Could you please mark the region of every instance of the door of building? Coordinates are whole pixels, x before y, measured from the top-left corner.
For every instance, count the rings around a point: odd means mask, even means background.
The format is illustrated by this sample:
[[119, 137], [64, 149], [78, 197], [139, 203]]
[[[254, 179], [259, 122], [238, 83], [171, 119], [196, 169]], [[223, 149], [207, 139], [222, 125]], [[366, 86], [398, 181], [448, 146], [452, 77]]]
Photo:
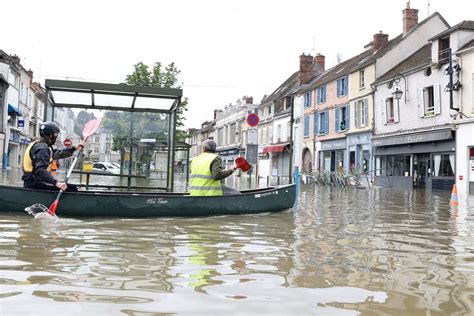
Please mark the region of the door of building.
[[414, 156], [413, 174], [414, 178], [414, 188], [425, 188], [428, 183], [428, 175], [430, 167], [430, 154], [419, 154]]

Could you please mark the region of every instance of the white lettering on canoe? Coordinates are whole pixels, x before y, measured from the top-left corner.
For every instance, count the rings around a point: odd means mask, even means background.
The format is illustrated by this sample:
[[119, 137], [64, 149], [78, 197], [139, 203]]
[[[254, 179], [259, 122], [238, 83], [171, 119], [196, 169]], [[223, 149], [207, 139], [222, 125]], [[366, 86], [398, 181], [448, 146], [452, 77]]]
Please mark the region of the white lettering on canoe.
[[167, 204], [168, 201], [163, 199], [164, 198], [149, 198], [151, 199], [147, 199], [146, 203], [149, 204], [153, 205], [156, 204]]
[[273, 192], [269, 192], [257, 194], [254, 195], [255, 198], [259, 198], [271, 195], [277, 195], [278, 193], [278, 191], [271, 191]]

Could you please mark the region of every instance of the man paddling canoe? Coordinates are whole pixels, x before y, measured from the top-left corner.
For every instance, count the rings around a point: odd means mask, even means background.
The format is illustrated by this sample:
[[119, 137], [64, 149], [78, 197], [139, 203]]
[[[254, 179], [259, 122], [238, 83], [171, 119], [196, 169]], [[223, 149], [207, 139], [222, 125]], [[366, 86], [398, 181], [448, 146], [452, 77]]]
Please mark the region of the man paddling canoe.
[[72, 156], [75, 151], [84, 147], [84, 142], [82, 141], [77, 145], [70, 148], [56, 149], [52, 147], [61, 131], [55, 122], [45, 122], [40, 127], [40, 139], [30, 143], [24, 154], [23, 163], [23, 168], [24, 174], [22, 178], [25, 188], [55, 191], [63, 190], [69, 192], [77, 192], [77, 187], [73, 185], [58, 181], [50, 174], [52, 161], [65, 158]]

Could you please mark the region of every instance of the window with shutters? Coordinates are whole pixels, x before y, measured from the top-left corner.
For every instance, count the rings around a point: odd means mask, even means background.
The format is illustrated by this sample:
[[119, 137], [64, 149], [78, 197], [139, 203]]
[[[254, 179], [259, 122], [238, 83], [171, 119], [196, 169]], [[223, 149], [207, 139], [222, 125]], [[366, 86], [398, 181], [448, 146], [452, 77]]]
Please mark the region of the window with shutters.
[[424, 107], [424, 112], [425, 116], [429, 116], [434, 115], [434, 93], [432, 85], [431, 87], [427, 87], [423, 89]]
[[320, 113], [316, 112], [314, 114], [313, 121], [314, 125], [313, 132], [314, 130], [314, 135], [318, 135], [319, 133], [319, 114]]
[[359, 72], [359, 89], [361, 90], [365, 88], [365, 69], [361, 69]]
[[336, 132], [340, 132], [345, 131], [349, 129], [349, 106], [348, 105], [335, 109], [335, 122]]
[[318, 104], [322, 104], [326, 102], [326, 85], [320, 86], [322, 87], [317, 88], [317, 102]]
[[348, 93], [348, 77], [346, 76], [337, 80], [337, 97], [342, 97], [347, 95]]
[[309, 91], [304, 94], [304, 108], [307, 108], [311, 106], [311, 91]]
[[368, 122], [368, 101], [367, 99], [364, 99], [356, 101], [355, 106], [355, 126], [358, 127], [363, 127], [367, 126]]
[[386, 122], [389, 124], [395, 123], [395, 113], [394, 102], [393, 97], [386, 99]]
[[310, 131], [309, 125], [310, 119], [309, 115], [305, 115], [304, 118], [304, 137], [309, 137], [309, 132], [310, 134], [309, 129]]
[[441, 113], [440, 94], [440, 85], [436, 85], [430, 86], [418, 89], [417, 93], [419, 117], [431, 117]]
[[319, 134], [327, 134], [329, 129], [329, 120], [328, 111], [324, 111], [319, 113]]

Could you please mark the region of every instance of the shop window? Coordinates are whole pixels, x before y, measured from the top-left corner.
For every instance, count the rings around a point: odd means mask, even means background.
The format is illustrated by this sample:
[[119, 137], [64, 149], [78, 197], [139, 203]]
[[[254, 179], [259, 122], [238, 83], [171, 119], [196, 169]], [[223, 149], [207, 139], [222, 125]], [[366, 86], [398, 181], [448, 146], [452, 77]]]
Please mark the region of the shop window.
[[344, 150], [339, 150], [335, 152], [336, 158], [336, 171], [339, 172], [343, 172], [344, 164]]
[[380, 156], [376, 158], [376, 169], [377, 167], [376, 175], [387, 176], [400, 176], [406, 177], [411, 176], [410, 168], [411, 164], [411, 159], [410, 155], [393, 155], [389, 156]]
[[454, 171], [455, 155], [453, 154], [436, 154], [434, 155], [433, 156], [433, 168], [432, 175], [435, 177], [454, 177]]

